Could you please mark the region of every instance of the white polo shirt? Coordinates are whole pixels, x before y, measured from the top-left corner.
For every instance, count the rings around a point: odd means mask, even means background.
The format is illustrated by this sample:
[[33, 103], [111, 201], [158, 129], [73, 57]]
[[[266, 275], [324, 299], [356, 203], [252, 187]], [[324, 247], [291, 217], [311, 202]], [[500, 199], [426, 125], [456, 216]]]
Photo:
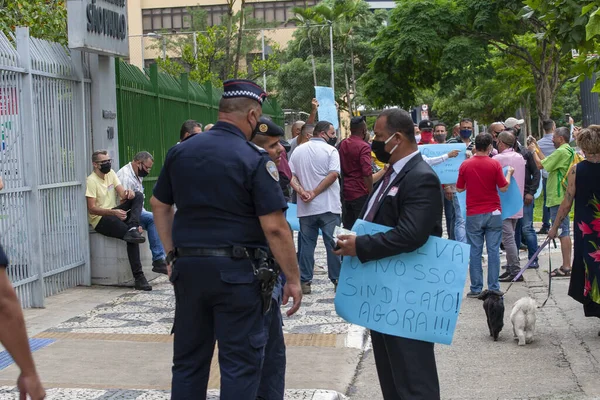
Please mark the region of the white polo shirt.
[[[322, 138], [311, 138], [308, 142], [296, 148], [289, 161], [290, 167], [292, 172], [298, 179], [300, 183], [305, 190], [314, 190], [325, 177], [331, 172], [336, 172], [339, 177], [340, 171], [340, 160], [338, 151], [335, 147], [330, 145]], [[297, 217], [303, 217], [317, 215], [329, 212], [336, 214], [341, 214], [341, 205], [339, 180], [337, 180], [323, 192], [311, 201], [307, 203], [301, 200], [300, 196], [298, 196], [297, 207]]]

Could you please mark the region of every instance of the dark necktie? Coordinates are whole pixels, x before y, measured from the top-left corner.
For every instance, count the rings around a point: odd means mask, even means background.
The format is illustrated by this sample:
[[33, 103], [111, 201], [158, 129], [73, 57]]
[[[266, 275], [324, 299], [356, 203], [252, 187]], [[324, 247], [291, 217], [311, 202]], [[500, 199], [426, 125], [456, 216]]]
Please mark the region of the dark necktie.
[[379, 204], [383, 196], [390, 181], [394, 169], [390, 166], [386, 172], [384, 176], [381, 184], [379, 187], [379, 191], [375, 200], [371, 208], [364, 219], [365, 221], [372, 222], [379, 207]]

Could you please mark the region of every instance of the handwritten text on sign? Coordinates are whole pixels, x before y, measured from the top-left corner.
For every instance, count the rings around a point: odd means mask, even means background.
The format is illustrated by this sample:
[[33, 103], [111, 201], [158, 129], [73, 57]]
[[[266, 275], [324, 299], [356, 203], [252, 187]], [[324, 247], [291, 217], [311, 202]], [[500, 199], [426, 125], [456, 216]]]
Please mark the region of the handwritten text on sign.
[[453, 158], [449, 158], [443, 163], [431, 166], [436, 173], [442, 184], [449, 184], [456, 183], [458, 176], [458, 171], [462, 163], [466, 158], [466, 145], [463, 143], [456, 143], [454, 144], [444, 144], [422, 145], [418, 146], [422, 155], [431, 158], [445, 155], [454, 150], [459, 150], [458, 156]]
[[[447, 344], [451, 344], [461, 304], [469, 258], [469, 245], [435, 237], [430, 237], [426, 244], [416, 251], [362, 264], [357, 257], [344, 257], [335, 300], [336, 312], [347, 321], [383, 333], [419, 340]], [[358, 219], [352, 230], [358, 235], [375, 234], [388, 231], [392, 228], [371, 223]]]

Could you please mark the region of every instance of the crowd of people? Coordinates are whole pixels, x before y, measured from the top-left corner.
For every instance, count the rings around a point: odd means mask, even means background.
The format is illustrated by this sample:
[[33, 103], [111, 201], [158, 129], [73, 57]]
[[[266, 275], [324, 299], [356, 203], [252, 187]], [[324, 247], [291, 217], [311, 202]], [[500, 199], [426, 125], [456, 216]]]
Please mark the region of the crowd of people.
[[[328, 277], [336, 291], [343, 256], [355, 257], [364, 262], [416, 251], [432, 236], [442, 237], [442, 219], [445, 213], [447, 237], [470, 245], [470, 289], [466, 297], [476, 298], [483, 292], [483, 245], [487, 248], [487, 289], [501, 296], [500, 283], [521, 280], [519, 248], [527, 247], [529, 268], [540, 267], [534, 257], [539, 245], [533, 222], [534, 199], [539, 186], [543, 185], [545, 224], [538, 233], [560, 239], [563, 263], [550, 273], [555, 277], [571, 276], [569, 295], [583, 304], [585, 316], [600, 316], [600, 125], [582, 129], [557, 128], [552, 120], [543, 121], [545, 136], [538, 141], [529, 136], [522, 145], [518, 139], [523, 121], [513, 118], [491, 124], [485, 132], [475, 133], [472, 119], [464, 118], [448, 132], [445, 123], [426, 120], [414, 123], [409, 113], [399, 109], [384, 110], [377, 118], [371, 133], [364, 117], [351, 118], [349, 137], [340, 141], [331, 121], [315, 121], [319, 103], [313, 99], [309, 121], [293, 123], [291, 143], [286, 142], [283, 129], [261, 114], [265, 92], [253, 82], [244, 80], [226, 80], [217, 123], [205, 126], [191, 119], [182, 123], [179, 142], [168, 151], [151, 199], [152, 214], [144, 209], [144, 179], [152, 170], [154, 158], [143, 150], [115, 174], [108, 151], [98, 150], [92, 154], [93, 171], [87, 179], [86, 195], [90, 225], [100, 234], [125, 241], [136, 290], [152, 290], [142, 270], [139, 246], [149, 239], [153, 271], [168, 275], [175, 293], [174, 345], [172, 399], [205, 398], [214, 346], [218, 342], [222, 400], [284, 399], [286, 361], [281, 305], [293, 301], [286, 313], [290, 317], [300, 308], [303, 295], [310, 295], [315, 265], [314, 251], [321, 232], [326, 249]], [[440, 392], [433, 343], [399, 337], [370, 330], [379, 381], [384, 399], [440, 399]], [[28, 348], [22, 314], [6, 273], [8, 261], [0, 247], [0, 339], [22, 370], [18, 388], [37, 400], [45, 397]], [[454, 157], [462, 157], [456, 183], [442, 185], [432, 167]], [[333, 234], [336, 227], [351, 229], [358, 218], [392, 228], [387, 232], [368, 235]], [[505, 192], [515, 184], [523, 204], [513, 215], [503, 215], [499, 192]], [[423, 156], [418, 145], [464, 144], [464, 152], [457, 149], [435, 158]], [[296, 203], [300, 228], [297, 249], [285, 215], [289, 202]], [[574, 202], [574, 257], [572, 261], [569, 213]], [[466, 191], [466, 207], [463, 211], [457, 194]], [[501, 247], [506, 257], [505, 272], [501, 273]]]

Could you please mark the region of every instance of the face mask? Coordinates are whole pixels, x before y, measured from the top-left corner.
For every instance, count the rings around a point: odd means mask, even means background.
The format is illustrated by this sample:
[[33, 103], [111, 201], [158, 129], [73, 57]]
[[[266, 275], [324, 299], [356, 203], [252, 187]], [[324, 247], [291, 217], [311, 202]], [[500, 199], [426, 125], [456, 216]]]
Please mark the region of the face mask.
[[328, 137], [328, 139], [326, 141], [329, 145], [334, 146], [335, 146], [337, 141], [337, 137], [333, 136], [335, 137]]
[[515, 135], [516, 136], [518, 136], [520, 134], [521, 130], [521, 128], [520, 128], [516, 130]]
[[379, 141], [373, 140], [372, 145], [372, 150], [376, 156], [378, 160], [384, 163], [388, 163], [390, 158], [392, 154], [399, 145], [394, 146], [389, 153], [385, 151], [385, 145], [396, 135], [393, 135], [385, 141]]
[[433, 133], [428, 131], [422, 131], [421, 134], [421, 142], [426, 143], [431, 143], [433, 137]]
[[141, 167], [139, 167], [138, 170], [138, 176], [142, 178], [147, 176], [149, 174], [148, 171], [145, 170]]
[[[250, 136], [250, 141], [252, 141], [257, 134], [258, 132], [257, 128], [258, 130], [259, 125], [258, 120], [257, 122], [252, 129], [251, 138]], [[251, 127], [253, 126], [251, 125], [253, 124], [249, 123]]]
[[99, 169], [101, 173], [106, 174], [111, 171], [111, 162], [105, 162], [101, 164], [100, 165]]
[[446, 134], [436, 134], [435, 136], [434, 134], [435, 141], [438, 143], [444, 143], [446, 139]]
[[472, 133], [472, 130], [468, 129], [461, 129], [459, 132], [460, 136], [465, 139], [470, 138]]

